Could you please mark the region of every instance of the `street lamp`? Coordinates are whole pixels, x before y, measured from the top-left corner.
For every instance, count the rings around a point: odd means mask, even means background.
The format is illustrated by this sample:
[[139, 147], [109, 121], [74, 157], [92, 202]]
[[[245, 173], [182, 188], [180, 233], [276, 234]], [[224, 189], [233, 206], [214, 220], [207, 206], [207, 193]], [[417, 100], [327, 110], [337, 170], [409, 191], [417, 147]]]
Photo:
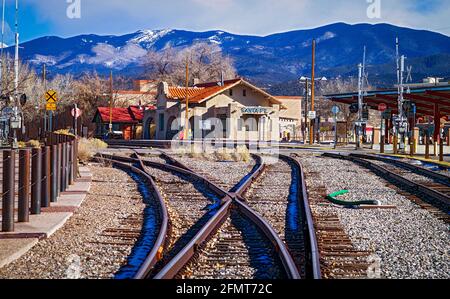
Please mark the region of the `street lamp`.
[[[304, 140], [305, 145], [306, 143], [306, 124], [308, 124], [308, 129], [310, 133], [311, 131], [312, 123], [313, 119], [312, 118], [310, 122], [308, 122], [308, 98], [311, 94], [312, 98], [311, 101], [311, 111], [315, 112], [315, 99], [312, 95], [312, 91], [311, 93], [309, 87], [312, 86], [313, 81], [312, 79], [308, 77], [302, 76], [300, 79], [300, 84], [305, 84], [305, 95], [306, 93], [305, 100], [305, 131], [303, 132]], [[320, 78], [314, 79], [314, 82], [323, 82], [327, 81], [327, 77], [324, 77]], [[310, 144], [313, 144], [313, 138], [310, 137]]]

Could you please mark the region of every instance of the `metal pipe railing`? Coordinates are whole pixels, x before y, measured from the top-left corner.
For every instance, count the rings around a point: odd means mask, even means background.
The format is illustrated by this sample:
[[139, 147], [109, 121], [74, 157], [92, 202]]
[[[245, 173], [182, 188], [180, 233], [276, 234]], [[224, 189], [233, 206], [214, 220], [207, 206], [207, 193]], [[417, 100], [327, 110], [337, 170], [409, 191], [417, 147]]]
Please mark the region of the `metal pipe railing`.
[[[3, 187], [2, 194], [2, 216], [1, 223], [3, 232], [13, 232], [16, 218], [18, 222], [26, 223], [30, 221], [30, 215], [37, 215], [41, 214], [41, 209], [49, 207], [56, 202], [61, 193], [66, 191], [68, 187], [74, 183], [78, 173], [77, 144], [76, 138], [69, 136], [63, 136], [52, 133], [48, 133], [45, 139], [45, 146], [33, 149], [22, 149], [16, 152], [15, 150], [7, 150], [3, 151], [3, 174], [2, 183]], [[17, 215], [15, 215], [15, 201], [16, 191], [18, 192], [18, 204]], [[18, 179], [18, 190], [15, 191], [16, 176], [16, 167], [18, 167], [19, 178]], [[16, 166], [16, 154], [19, 154], [19, 162]]]

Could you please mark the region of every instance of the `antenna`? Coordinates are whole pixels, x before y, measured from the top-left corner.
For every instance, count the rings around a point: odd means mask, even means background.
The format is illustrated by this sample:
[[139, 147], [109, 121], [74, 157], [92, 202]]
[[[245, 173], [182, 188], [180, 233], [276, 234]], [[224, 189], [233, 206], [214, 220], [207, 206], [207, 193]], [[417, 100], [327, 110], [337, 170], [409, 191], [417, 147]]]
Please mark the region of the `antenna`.
[[17, 102], [18, 98], [19, 75], [19, 41], [18, 20], [18, 13], [19, 7], [18, 0], [16, 0], [16, 4], [15, 11], [16, 11], [15, 16], [15, 58], [14, 63], [15, 75], [14, 86], [16, 102]]

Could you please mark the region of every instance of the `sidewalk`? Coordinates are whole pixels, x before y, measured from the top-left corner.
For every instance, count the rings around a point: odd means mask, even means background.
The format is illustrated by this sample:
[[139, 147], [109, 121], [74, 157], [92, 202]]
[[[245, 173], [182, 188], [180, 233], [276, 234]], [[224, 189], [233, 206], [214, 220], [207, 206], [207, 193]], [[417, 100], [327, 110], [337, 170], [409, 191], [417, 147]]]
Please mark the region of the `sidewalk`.
[[42, 215], [30, 215], [30, 223], [15, 223], [15, 232], [11, 233], [0, 233], [0, 268], [10, 263], [19, 258], [27, 252], [42, 239], [48, 238], [64, 225], [67, 221], [81, 205], [90, 191], [92, 179], [92, 175], [89, 169], [84, 166], [79, 168], [81, 178], [77, 179], [74, 185], [69, 187], [66, 192], [61, 193], [57, 203], [52, 203], [50, 208], [42, 208]]

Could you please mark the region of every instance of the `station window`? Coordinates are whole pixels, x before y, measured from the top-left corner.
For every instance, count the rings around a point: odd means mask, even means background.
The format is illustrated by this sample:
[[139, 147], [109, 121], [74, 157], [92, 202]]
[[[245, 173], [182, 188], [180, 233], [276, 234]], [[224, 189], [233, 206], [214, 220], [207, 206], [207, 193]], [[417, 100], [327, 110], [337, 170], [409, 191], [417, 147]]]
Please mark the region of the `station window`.
[[247, 92], [246, 89], [243, 89], [243, 96], [246, 97], [247, 96]]
[[229, 95], [232, 96], [233, 96], [233, 89], [230, 89], [229, 91]]

